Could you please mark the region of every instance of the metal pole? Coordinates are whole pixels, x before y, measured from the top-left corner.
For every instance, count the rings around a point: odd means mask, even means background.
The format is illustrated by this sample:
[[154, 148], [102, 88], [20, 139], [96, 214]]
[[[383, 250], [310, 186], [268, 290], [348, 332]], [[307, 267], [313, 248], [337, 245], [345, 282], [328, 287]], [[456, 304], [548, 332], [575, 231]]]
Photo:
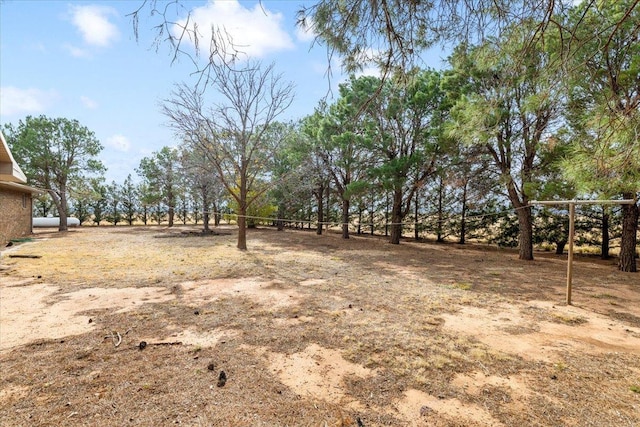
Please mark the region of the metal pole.
[[567, 305], [571, 305], [572, 275], [573, 252], [575, 228], [574, 226], [575, 210], [575, 205], [629, 205], [637, 203], [637, 199], [609, 200], [577, 200], [542, 201], [535, 200], [528, 203], [531, 205], [560, 205], [569, 204], [569, 217], [570, 221], [569, 226], [569, 235], [568, 239], [569, 247], [567, 269], [567, 292], [566, 299]]
[[568, 252], [567, 275], [567, 284], [566, 299], [567, 305], [571, 305], [572, 278], [573, 251], [574, 243], [575, 225], [574, 227], [575, 207], [575, 203], [569, 203], [569, 232], [568, 241], [569, 245]]
[[540, 201], [534, 200], [529, 202], [530, 205], [564, 205], [572, 203], [580, 205], [629, 205], [637, 203], [636, 199], [607, 200], [581, 200], [576, 199], [572, 200], [545, 201]]

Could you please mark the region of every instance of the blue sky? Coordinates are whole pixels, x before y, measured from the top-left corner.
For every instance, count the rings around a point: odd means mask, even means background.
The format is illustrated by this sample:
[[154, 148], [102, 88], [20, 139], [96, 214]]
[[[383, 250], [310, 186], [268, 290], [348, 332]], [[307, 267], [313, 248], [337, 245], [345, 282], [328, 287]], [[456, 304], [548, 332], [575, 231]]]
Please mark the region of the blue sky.
[[[193, 65], [185, 58], [172, 65], [169, 46], [163, 44], [157, 52], [153, 47], [152, 21], [146, 8], [142, 12], [139, 29], [139, 41], [135, 39], [129, 14], [142, 5], [142, 0], [97, 1], [0, 0], [0, 124], [16, 123], [28, 115], [75, 119], [93, 131], [104, 147], [101, 158], [107, 167], [106, 180], [122, 183], [129, 173], [136, 178], [135, 169], [142, 158], [165, 146], [175, 146], [177, 142], [158, 106], [162, 100], [168, 98], [175, 83], [192, 81]], [[332, 64], [333, 76], [330, 83], [326, 75], [328, 64], [326, 49], [322, 46], [311, 47], [313, 34], [296, 29], [296, 13], [304, 4], [309, 5], [314, 1], [292, 0], [256, 1], [219, 0], [182, 1], [202, 28], [210, 28], [211, 24], [222, 25], [250, 57], [268, 63], [274, 62], [276, 71], [282, 73], [284, 79], [296, 85], [296, 99], [282, 120], [301, 118], [311, 113], [320, 100], [342, 80], [338, 63]]]

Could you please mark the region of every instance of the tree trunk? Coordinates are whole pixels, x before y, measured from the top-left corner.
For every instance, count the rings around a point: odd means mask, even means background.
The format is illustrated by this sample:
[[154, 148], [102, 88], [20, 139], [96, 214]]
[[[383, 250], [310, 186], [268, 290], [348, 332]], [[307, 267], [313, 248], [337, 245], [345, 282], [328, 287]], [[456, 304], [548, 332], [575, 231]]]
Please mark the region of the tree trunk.
[[[622, 211], [623, 215], [622, 220], [623, 224], [619, 263], [619, 270], [625, 272], [637, 272], [636, 254], [637, 246], [637, 235], [639, 212], [638, 203], [630, 205], [622, 205]], [[632, 199], [634, 195], [632, 194], [624, 193], [623, 198], [628, 199]]]
[[349, 217], [350, 201], [347, 199], [343, 199], [342, 202], [342, 238], [347, 239], [349, 239]]
[[[203, 207], [203, 220], [204, 232], [207, 233], [210, 231], [209, 224], [210, 217], [208, 196], [204, 195], [203, 196], [203, 201], [202, 199]], [[196, 225], [197, 223], [197, 216], [196, 218]]]
[[113, 225], [116, 226], [118, 222], [118, 209], [117, 204], [114, 203], [112, 206]]
[[466, 240], [466, 228], [467, 198], [467, 192], [468, 182], [465, 181], [463, 188], [462, 201], [461, 218], [460, 229], [459, 244], [465, 244]]
[[416, 197], [414, 203], [414, 237], [416, 241], [420, 240], [419, 217], [418, 219], [419, 213], [419, 191], [416, 191]]
[[401, 239], [402, 231], [402, 201], [403, 195], [402, 190], [395, 190], [393, 196], [393, 202], [391, 214], [391, 233], [390, 244], [399, 244]]
[[210, 219], [210, 215], [208, 211], [204, 211], [206, 212], [203, 212], [203, 228], [205, 232], [210, 232], [210, 227], [209, 223]]
[[601, 259], [606, 260], [610, 259], [609, 248], [609, 243], [610, 239], [609, 234], [609, 216], [608, 209], [606, 206], [603, 210], [602, 219], [602, 230], [601, 253]]
[[385, 196], [385, 236], [386, 238], [389, 234], [389, 197], [388, 192]]
[[168, 209], [168, 225], [169, 227], [173, 227], [174, 223], [174, 217], [175, 213], [174, 208], [170, 203], [170, 205]]
[[284, 231], [284, 223], [283, 219], [284, 215], [284, 206], [281, 202], [278, 207], [278, 210], [276, 223], [277, 227], [277, 231]]
[[54, 191], [49, 191], [50, 194], [58, 211], [59, 217], [60, 218], [59, 227], [58, 231], [63, 232], [68, 230], [67, 217], [67, 211], [66, 190], [62, 185], [60, 193], [59, 195]]
[[325, 193], [326, 193], [326, 209], [325, 209], [327, 220], [325, 225], [325, 229], [328, 231], [330, 227], [329, 221], [331, 221], [331, 186], [330, 188], [331, 183], [329, 182], [328, 181], [327, 185]]
[[222, 213], [219, 211], [218, 206], [215, 199], [213, 203], [212, 203], [214, 226], [217, 227], [219, 226], [222, 219]]
[[316, 235], [322, 235], [323, 224], [324, 220], [324, 184], [320, 183], [315, 194], [316, 198], [317, 206], [317, 222]]
[[370, 235], [373, 236], [375, 232], [375, 226], [374, 222], [375, 220], [374, 215], [374, 211], [373, 202], [372, 205], [369, 216], [370, 230]]
[[237, 220], [239, 230], [238, 233], [238, 237], [237, 248], [241, 250], [246, 250], [247, 248], [246, 240], [247, 218], [247, 195], [248, 191], [247, 186], [247, 169], [244, 157], [241, 161], [241, 167], [239, 191], [239, 199], [236, 200], [239, 206], [239, 210]]
[[246, 207], [242, 206], [242, 202], [241, 204], [237, 220], [238, 226], [238, 235], [237, 248], [241, 250], [247, 250], [246, 237]]
[[567, 243], [567, 241], [566, 240], [562, 240], [557, 242], [556, 243], [556, 250], [555, 254], [557, 255], [561, 255], [564, 253], [564, 249]]
[[440, 179], [438, 191], [438, 216], [436, 232], [437, 236], [437, 242], [444, 242], [443, 235], [444, 212], [443, 211], [443, 200], [444, 186], [442, 176], [440, 176]]
[[533, 239], [532, 218], [531, 207], [521, 207], [516, 211], [517, 213], [519, 230], [519, 260], [533, 260]]

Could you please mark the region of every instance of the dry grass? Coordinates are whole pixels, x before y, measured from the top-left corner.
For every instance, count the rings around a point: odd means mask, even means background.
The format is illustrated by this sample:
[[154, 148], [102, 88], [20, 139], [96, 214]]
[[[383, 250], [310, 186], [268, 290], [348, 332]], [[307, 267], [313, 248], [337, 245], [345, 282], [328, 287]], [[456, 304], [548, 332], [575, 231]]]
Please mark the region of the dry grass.
[[[41, 338], [0, 352], [0, 419], [6, 425], [87, 425], [344, 426], [423, 425], [427, 426], [526, 425], [632, 426], [640, 423], [640, 280], [637, 275], [618, 273], [614, 264], [590, 259], [579, 260], [574, 271], [574, 307], [564, 307], [564, 259], [542, 253], [535, 262], [519, 262], [516, 253], [472, 246], [420, 244], [407, 241], [395, 247], [381, 239], [361, 237], [343, 241], [338, 236], [266, 229], [249, 231], [249, 251], [235, 250], [235, 233], [203, 237], [181, 235], [180, 231], [149, 227], [76, 229], [63, 236], [43, 234], [37, 242], [20, 245], [16, 253], [40, 255], [39, 259], [2, 258], [2, 279], [26, 290], [38, 284], [52, 284], [60, 288], [46, 303], [55, 304], [80, 289], [162, 287], [172, 298], [166, 301], [146, 304], [141, 300], [132, 310], [88, 309], [81, 313], [92, 320], [87, 332], [58, 338]], [[367, 375], [349, 371], [336, 379], [330, 376], [339, 360], [325, 362], [313, 356], [322, 376], [333, 379], [328, 389], [322, 389], [309, 366], [297, 373], [277, 362], [301, 357], [313, 345], [339, 353], [346, 364], [367, 368]], [[488, 329], [509, 344], [502, 347], [487, 339]], [[224, 387], [216, 387], [221, 369], [229, 378]], [[122, 335], [122, 344], [116, 348], [111, 337], [114, 330]], [[289, 382], [296, 374], [309, 379], [293, 387]], [[184, 338], [187, 333], [203, 340], [193, 343]], [[143, 351], [138, 346], [143, 339], [149, 344]], [[456, 330], [448, 320], [460, 322]]]

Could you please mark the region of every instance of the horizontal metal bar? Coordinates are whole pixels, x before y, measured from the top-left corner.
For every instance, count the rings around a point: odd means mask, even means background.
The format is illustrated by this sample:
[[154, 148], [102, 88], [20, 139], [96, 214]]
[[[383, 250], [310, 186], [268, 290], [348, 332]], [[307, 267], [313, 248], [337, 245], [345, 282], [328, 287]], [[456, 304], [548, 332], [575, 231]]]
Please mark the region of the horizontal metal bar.
[[634, 204], [638, 201], [634, 199], [624, 199], [622, 200], [570, 200], [548, 201], [539, 201], [535, 200], [528, 203], [531, 205], [567, 205], [571, 204], [578, 205], [607, 205], [611, 204], [616, 205], [629, 205]]

